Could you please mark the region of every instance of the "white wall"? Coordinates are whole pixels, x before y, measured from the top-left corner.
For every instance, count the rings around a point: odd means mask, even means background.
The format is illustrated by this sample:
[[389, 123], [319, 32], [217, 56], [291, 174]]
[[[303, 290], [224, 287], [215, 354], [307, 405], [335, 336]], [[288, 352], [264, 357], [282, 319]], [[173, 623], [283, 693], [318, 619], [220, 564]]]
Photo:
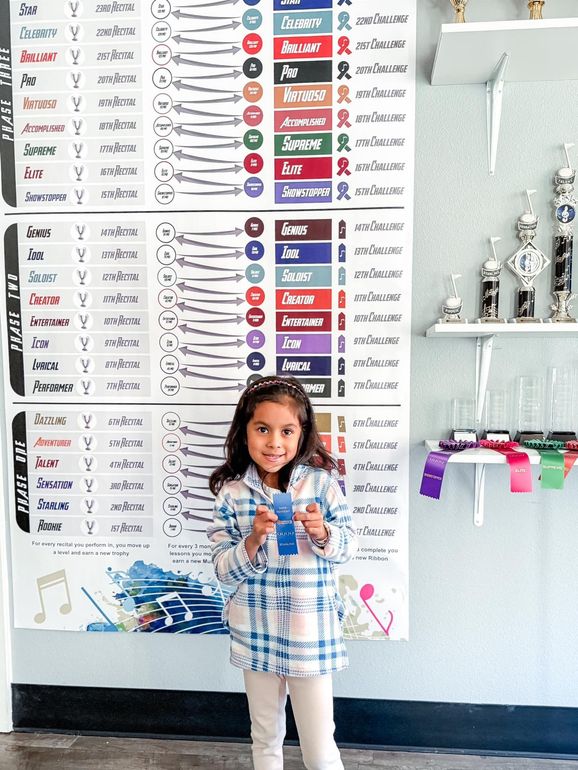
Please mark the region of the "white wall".
[[[515, 220], [524, 208], [523, 190], [536, 188], [535, 207], [541, 218], [538, 243], [549, 252], [551, 236], [550, 206], [552, 173], [561, 165], [561, 143], [578, 140], [578, 82], [513, 83], [506, 86], [501, 138], [496, 176], [487, 175], [485, 120], [485, 90], [484, 86], [429, 87], [429, 77], [440, 24], [453, 18], [449, 0], [418, 0], [418, 66], [412, 376], [412, 437], [410, 497], [410, 639], [409, 643], [350, 642], [351, 669], [336, 678], [336, 695], [411, 700], [578, 706], [578, 655], [575, 641], [578, 624], [578, 585], [575, 554], [578, 548], [578, 467], [568, 479], [566, 491], [535, 491], [533, 495], [511, 496], [505, 468], [491, 468], [488, 473], [485, 527], [476, 530], [472, 523], [472, 468], [450, 467], [441, 502], [421, 498], [417, 492], [425, 457], [422, 439], [442, 436], [448, 429], [447, 405], [452, 396], [473, 395], [475, 346], [471, 340], [453, 342], [425, 339], [424, 332], [439, 314], [440, 300], [445, 296], [444, 279], [449, 272], [461, 272], [466, 315], [477, 316], [479, 267], [487, 255], [487, 237], [501, 234], [501, 257], [515, 249]], [[242, 690], [241, 676], [229, 666], [227, 637], [100, 635], [18, 630], [14, 634], [14, 681], [24, 683], [209, 690]], [[506, 387], [518, 373], [542, 373], [548, 364], [578, 360], [578, 338], [569, 342], [507, 341], [496, 345], [490, 387]], [[468, 16], [471, 21], [527, 17], [527, 0], [469, 0]], [[544, 14], [563, 18], [577, 14], [576, 0], [547, 0]], [[515, 280], [503, 270], [502, 308], [512, 315]], [[548, 315], [550, 275], [537, 281], [538, 314]]]

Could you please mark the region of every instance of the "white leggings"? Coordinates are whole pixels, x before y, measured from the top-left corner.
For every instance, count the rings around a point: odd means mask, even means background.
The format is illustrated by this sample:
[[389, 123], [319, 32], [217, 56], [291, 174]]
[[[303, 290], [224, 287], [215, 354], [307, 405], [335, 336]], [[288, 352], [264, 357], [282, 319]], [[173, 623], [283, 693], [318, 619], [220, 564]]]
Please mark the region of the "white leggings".
[[285, 719], [285, 707], [288, 689], [297, 728], [304, 763], [307, 770], [344, 770], [334, 736], [332, 679], [331, 674], [311, 677], [283, 677], [270, 673], [244, 670], [244, 676], [251, 720], [251, 730], [254, 770], [283, 770], [283, 759], [282, 748], [286, 730]]

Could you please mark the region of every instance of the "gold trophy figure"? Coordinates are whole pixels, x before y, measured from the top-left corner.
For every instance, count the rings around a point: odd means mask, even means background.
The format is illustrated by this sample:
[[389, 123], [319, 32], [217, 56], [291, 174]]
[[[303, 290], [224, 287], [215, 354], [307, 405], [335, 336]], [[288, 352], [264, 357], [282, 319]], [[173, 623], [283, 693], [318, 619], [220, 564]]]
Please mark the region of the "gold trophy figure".
[[542, 8], [545, 4], [545, 0], [529, 0], [528, 5], [530, 12], [530, 20], [543, 20], [542, 12]]
[[[463, 23], [466, 21], [465, 16], [465, 10], [468, 0], [450, 0], [451, 3], [455, 11], [454, 23]], [[542, 5], [544, 1], [542, 0]]]

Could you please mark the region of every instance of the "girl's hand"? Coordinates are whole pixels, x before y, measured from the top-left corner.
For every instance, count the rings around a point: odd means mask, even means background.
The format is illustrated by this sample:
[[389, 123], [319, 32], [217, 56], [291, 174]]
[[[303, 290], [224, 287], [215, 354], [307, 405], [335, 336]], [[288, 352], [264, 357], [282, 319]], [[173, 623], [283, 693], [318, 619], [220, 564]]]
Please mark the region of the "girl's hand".
[[324, 524], [323, 516], [322, 516], [319, 505], [314, 502], [306, 506], [306, 512], [297, 512], [294, 516], [294, 521], [300, 521], [303, 525], [308, 535], [313, 539], [319, 541], [323, 541], [327, 539], [329, 533]]
[[[275, 531], [275, 524], [278, 519], [277, 515], [265, 505], [259, 505], [256, 509], [256, 513], [253, 524], [252, 532], [247, 539], [246, 546], [248, 552], [251, 559], [253, 559], [259, 546], [264, 544], [268, 535]], [[249, 550], [254, 551], [252, 554]]]

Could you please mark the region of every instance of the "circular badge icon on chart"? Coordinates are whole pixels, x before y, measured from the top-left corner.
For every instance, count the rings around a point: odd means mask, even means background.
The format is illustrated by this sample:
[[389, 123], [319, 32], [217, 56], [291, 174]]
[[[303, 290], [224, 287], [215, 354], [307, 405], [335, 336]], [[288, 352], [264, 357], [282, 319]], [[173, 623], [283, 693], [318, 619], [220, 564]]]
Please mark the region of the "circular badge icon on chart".
[[246, 337], [246, 341], [248, 346], [253, 349], [259, 349], [263, 347], [266, 341], [265, 336], [262, 331], [250, 331]]
[[166, 498], [163, 502], [163, 509], [164, 513], [170, 516], [178, 515], [182, 509], [182, 505], [181, 501], [173, 497], [169, 497], [171, 498]]
[[173, 453], [179, 450], [181, 446], [181, 442], [180, 437], [173, 433], [163, 435], [162, 444], [163, 448], [165, 451]]
[[243, 95], [246, 101], [250, 103], [255, 103], [261, 100], [263, 96], [263, 88], [260, 83], [256, 82], [248, 82], [243, 89]]
[[246, 77], [250, 79], [256, 79], [262, 74], [263, 70], [263, 66], [262, 62], [258, 59], [254, 57], [249, 57], [243, 64], [243, 72]]
[[263, 112], [259, 106], [255, 105], [251, 105], [244, 110], [243, 115], [243, 119], [245, 123], [249, 126], [254, 127], [258, 126], [263, 120]]
[[158, 298], [159, 305], [164, 308], [169, 309], [173, 307], [177, 304], [178, 299], [175, 291], [171, 289], [164, 289], [159, 293]]
[[156, 95], [153, 100], [153, 108], [157, 114], [166, 114], [172, 110], [173, 106], [173, 101], [171, 96], [163, 92]]
[[248, 10], [243, 14], [242, 21], [243, 25], [246, 29], [251, 30], [255, 30], [259, 28], [262, 24], [263, 19], [260, 10]]
[[264, 187], [263, 183], [261, 179], [257, 177], [250, 177], [245, 181], [244, 188], [245, 192], [250, 198], [256, 198], [263, 194]]
[[163, 469], [168, 473], [174, 473], [179, 471], [181, 467], [181, 463], [180, 458], [176, 455], [167, 455], [163, 458], [162, 465]]
[[245, 254], [247, 258], [253, 261], [259, 261], [264, 255], [264, 245], [259, 241], [254, 240], [248, 242], [245, 247]]
[[161, 389], [164, 394], [168, 396], [176, 396], [180, 389], [180, 384], [178, 380], [174, 377], [169, 376], [164, 378], [161, 382]]
[[265, 320], [265, 315], [264, 311], [260, 308], [252, 308], [247, 311], [246, 315], [246, 319], [248, 324], [253, 327], [257, 327], [262, 326]]
[[157, 279], [161, 285], [168, 288], [175, 285], [178, 279], [176, 271], [171, 267], [164, 267], [160, 269], [157, 275]]
[[171, 4], [166, 0], [154, 0], [151, 6], [151, 13], [154, 18], [159, 19], [164, 19], [170, 15], [171, 11]]
[[253, 237], [259, 237], [264, 231], [264, 224], [262, 220], [257, 217], [252, 217], [245, 221], [245, 232], [248, 236]]
[[167, 330], [171, 330], [175, 329], [178, 325], [178, 317], [174, 311], [167, 310], [162, 312], [159, 316], [159, 324], [161, 328]]
[[164, 429], [170, 431], [175, 431], [180, 425], [180, 418], [178, 414], [174, 412], [167, 412], [163, 414], [161, 420], [161, 424]]
[[170, 139], [158, 139], [154, 146], [154, 152], [157, 158], [164, 160], [168, 159], [173, 155], [174, 147]]
[[167, 519], [163, 525], [163, 532], [169, 537], [177, 537], [182, 531], [182, 525], [179, 520], [173, 519]]
[[162, 161], [155, 166], [154, 174], [158, 181], [168, 181], [173, 178], [174, 173], [174, 169], [171, 163], [167, 161]]
[[247, 149], [255, 150], [260, 148], [262, 146], [264, 138], [262, 133], [255, 129], [251, 129], [244, 133], [243, 142]]
[[175, 476], [169, 476], [164, 478], [163, 483], [163, 491], [168, 494], [171, 495], [177, 494], [182, 488], [182, 481]]
[[164, 222], [157, 226], [156, 231], [156, 235], [157, 239], [164, 243], [168, 243], [174, 239], [176, 234], [176, 231], [174, 227], [171, 223]]
[[257, 284], [262, 282], [264, 278], [265, 272], [262, 266], [258, 264], [253, 265], [249, 265], [245, 271], [245, 275], [248, 281], [253, 284]]
[[155, 197], [158, 203], [163, 205], [167, 205], [171, 204], [174, 199], [175, 194], [173, 189], [171, 185], [167, 184], [161, 184], [156, 188], [155, 193]]
[[259, 371], [263, 369], [265, 365], [265, 357], [260, 353], [252, 353], [247, 357], [246, 361], [248, 368], [254, 371]]
[[262, 156], [257, 153], [251, 153], [244, 158], [244, 164], [245, 170], [249, 173], [255, 174], [258, 173], [263, 169], [264, 163]]
[[172, 81], [172, 75], [171, 71], [165, 68], [159, 68], [153, 73], [152, 78], [153, 84], [160, 89], [166, 89], [171, 85]]
[[[171, 354], [167, 354], [161, 358], [160, 365], [161, 370], [166, 374], [174, 374], [178, 372], [180, 364], [179, 360], [176, 356]], [[169, 449], [166, 446], [165, 449]]]
[[166, 42], [170, 39], [172, 31], [171, 27], [169, 23], [165, 21], [157, 21], [152, 27], [151, 31], [151, 35], [154, 40], [159, 43]]
[[258, 286], [253, 286], [248, 289], [245, 296], [247, 301], [249, 305], [254, 306], [258, 306], [263, 304], [265, 298], [265, 294], [262, 288]]
[[179, 346], [179, 342], [178, 337], [174, 334], [170, 333], [162, 334], [159, 340], [159, 347], [165, 352], [172, 352], [177, 350]]
[[165, 245], [158, 248], [156, 253], [157, 259], [161, 264], [165, 265], [169, 265], [173, 263], [176, 259], [176, 251], [173, 246], [169, 245]]
[[173, 123], [171, 119], [165, 116], [160, 116], [155, 119], [153, 125], [153, 129], [157, 135], [161, 137], [165, 137], [169, 135], [173, 130]]
[[256, 54], [260, 52], [263, 46], [263, 42], [261, 36], [255, 33], [252, 33], [245, 36], [242, 43], [244, 51], [248, 54]]

